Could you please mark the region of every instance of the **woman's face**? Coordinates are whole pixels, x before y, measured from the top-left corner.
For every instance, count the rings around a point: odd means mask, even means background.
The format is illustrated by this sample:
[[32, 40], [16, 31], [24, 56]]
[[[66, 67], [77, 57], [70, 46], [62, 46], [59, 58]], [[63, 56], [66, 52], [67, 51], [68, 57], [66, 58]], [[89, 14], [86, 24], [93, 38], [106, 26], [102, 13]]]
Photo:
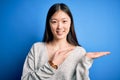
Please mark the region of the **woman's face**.
[[68, 34], [70, 29], [71, 21], [70, 17], [64, 12], [62, 10], [58, 10], [60, 11], [55, 12], [51, 18], [50, 21], [50, 27], [54, 37], [54, 39], [66, 39], [67, 35]]

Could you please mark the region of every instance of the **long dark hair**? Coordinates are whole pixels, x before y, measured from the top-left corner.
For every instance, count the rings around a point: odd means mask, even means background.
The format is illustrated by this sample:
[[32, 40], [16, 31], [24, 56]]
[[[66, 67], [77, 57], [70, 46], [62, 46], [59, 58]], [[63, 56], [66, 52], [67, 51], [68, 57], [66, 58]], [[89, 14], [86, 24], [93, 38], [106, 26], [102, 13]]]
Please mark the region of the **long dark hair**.
[[66, 5], [63, 3], [57, 3], [53, 5], [52, 5], [49, 10], [47, 15], [46, 22], [46, 26], [44, 35], [43, 42], [44, 42], [48, 43], [52, 41], [53, 39], [54, 38], [50, 28], [49, 20], [50, 20], [53, 14], [59, 10], [61, 10], [67, 14], [68, 14], [69, 18], [70, 16], [71, 22], [70, 30], [67, 36], [67, 41], [71, 44], [76, 46], [80, 46], [77, 40], [74, 28], [74, 23], [72, 15], [70, 10], [67, 5]]

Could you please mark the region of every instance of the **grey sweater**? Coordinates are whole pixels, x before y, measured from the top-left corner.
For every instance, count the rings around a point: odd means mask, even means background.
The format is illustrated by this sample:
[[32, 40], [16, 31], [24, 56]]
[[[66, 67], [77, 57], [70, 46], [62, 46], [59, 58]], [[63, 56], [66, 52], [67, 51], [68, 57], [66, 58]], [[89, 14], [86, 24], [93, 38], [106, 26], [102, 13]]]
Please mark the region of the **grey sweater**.
[[35, 43], [32, 47], [26, 58], [23, 69], [23, 71], [22, 75], [21, 80], [90, 80], [89, 77], [89, 68], [91, 67], [93, 60], [89, 58], [88, 58], [85, 56], [86, 52], [84, 48], [79, 46], [75, 46], [77, 47], [73, 50], [71, 52], [65, 60], [58, 68], [57, 70], [51, 67], [48, 62], [48, 56], [47, 49], [45, 43], [39, 42], [37, 43]]

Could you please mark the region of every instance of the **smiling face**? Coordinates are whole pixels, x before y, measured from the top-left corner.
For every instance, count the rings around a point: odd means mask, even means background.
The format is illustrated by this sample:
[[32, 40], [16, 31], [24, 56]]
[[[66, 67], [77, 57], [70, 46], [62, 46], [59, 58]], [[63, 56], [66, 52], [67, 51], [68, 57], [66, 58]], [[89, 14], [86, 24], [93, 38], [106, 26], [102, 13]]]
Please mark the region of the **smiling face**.
[[58, 10], [60, 11], [55, 12], [52, 16], [49, 22], [50, 24], [51, 31], [53, 35], [54, 39], [60, 40], [61, 39], [66, 39], [67, 38], [67, 34], [68, 34], [70, 29], [71, 21], [70, 17], [64, 12], [62, 10]]

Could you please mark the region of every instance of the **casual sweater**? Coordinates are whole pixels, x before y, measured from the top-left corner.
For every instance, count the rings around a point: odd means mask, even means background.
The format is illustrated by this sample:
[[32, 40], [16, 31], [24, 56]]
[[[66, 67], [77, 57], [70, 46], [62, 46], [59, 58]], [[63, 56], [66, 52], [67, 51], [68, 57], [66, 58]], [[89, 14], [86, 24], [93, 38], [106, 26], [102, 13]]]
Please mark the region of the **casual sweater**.
[[89, 75], [89, 69], [91, 66], [93, 62], [93, 60], [85, 56], [86, 52], [84, 48], [79, 46], [76, 46], [75, 49], [72, 50], [68, 56], [60, 66], [58, 66], [58, 69], [54, 69], [53, 66], [52, 68], [48, 62], [48, 53], [47, 48], [45, 43], [41, 42], [38, 42], [34, 44], [28, 54], [24, 63], [22, 76], [21, 79], [22, 80], [90, 80]]

